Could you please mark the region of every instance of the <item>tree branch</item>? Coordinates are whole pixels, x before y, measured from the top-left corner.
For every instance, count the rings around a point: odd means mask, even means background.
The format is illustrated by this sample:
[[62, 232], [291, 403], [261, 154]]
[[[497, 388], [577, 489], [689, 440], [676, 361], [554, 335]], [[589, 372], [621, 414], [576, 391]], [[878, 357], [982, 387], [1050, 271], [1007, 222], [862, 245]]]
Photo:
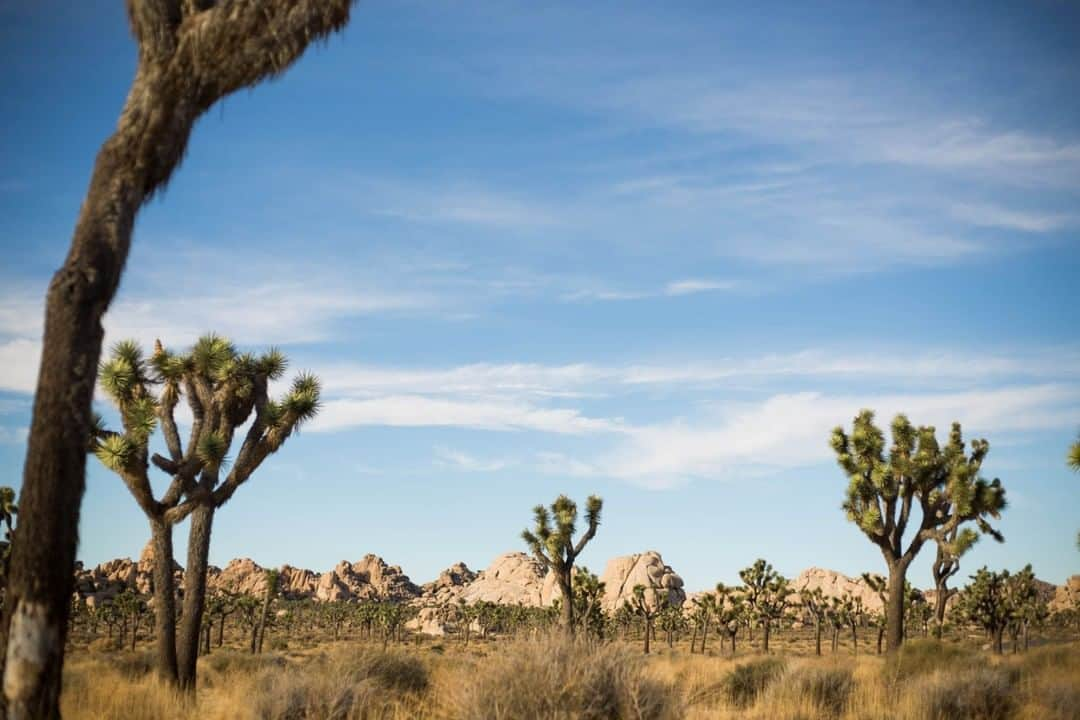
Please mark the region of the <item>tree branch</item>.
[[347, 23], [353, 0], [226, 0], [186, 20], [181, 32], [177, 54], [189, 57], [198, 90], [197, 105], [202, 112], [219, 99], [241, 88], [250, 86], [282, 72], [302, 54], [311, 41], [320, 39], [341, 28]]

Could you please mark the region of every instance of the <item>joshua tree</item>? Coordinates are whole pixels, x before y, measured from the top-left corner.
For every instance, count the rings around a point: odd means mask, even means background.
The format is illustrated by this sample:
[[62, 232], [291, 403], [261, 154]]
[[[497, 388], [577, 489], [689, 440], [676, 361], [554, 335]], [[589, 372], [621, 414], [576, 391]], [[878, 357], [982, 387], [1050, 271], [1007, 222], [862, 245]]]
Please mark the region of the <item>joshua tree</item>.
[[[14, 553], [8, 605], [5, 610], [0, 651], [14, 638], [26, 646], [0, 653], [0, 664], [4, 664], [4, 702], [9, 719], [58, 717], [58, 700], [75, 559], [79, 513], [85, 482], [85, 446], [92, 427], [92, 401], [103, 334], [101, 319], [115, 294], [129, 251], [136, 215], [143, 204], [166, 184], [183, 157], [195, 121], [226, 95], [283, 73], [309, 45], [346, 25], [353, 0], [126, 0], [130, 26], [138, 46], [138, 66], [115, 132], [100, 148], [65, 263], [52, 278], [46, 299], [43, 345], [22, 484], [23, 532], [28, 541]], [[8, 673], [6, 662], [19, 664]]]
[[576, 504], [565, 495], [560, 495], [551, 506], [550, 511], [543, 504], [534, 507], [535, 529], [523, 531], [522, 538], [535, 556], [548, 571], [554, 572], [562, 597], [560, 622], [565, 631], [572, 633], [574, 626], [574, 602], [564, 600], [573, 598], [572, 582], [574, 562], [591, 539], [595, 536], [599, 523], [603, 499], [594, 495], [588, 498], [586, 508], [587, 529], [575, 544], [573, 539], [578, 513]]
[[[833, 430], [831, 445], [850, 481], [843, 507], [849, 519], [880, 549], [888, 567], [889, 602], [885, 609], [887, 651], [895, 651], [903, 641], [904, 599], [903, 590], [907, 569], [926, 541], [948, 543], [947, 536], [964, 522], [973, 521], [983, 532], [992, 532], [987, 517], [997, 517], [1005, 505], [1005, 492], [999, 480], [987, 481], [978, 474], [990, 446], [985, 440], [972, 441], [970, 457], [966, 456], [959, 423], [954, 423], [949, 441], [943, 448], [938, 445], [933, 427], [913, 427], [905, 416], [899, 414], [892, 423], [893, 443], [886, 457], [884, 433], [875, 425], [873, 411], [863, 410], [855, 419], [850, 437], [840, 426]], [[917, 504], [922, 517], [914, 535], [906, 546], [904, 538], [912, 510]]]
[[130, 628], [131, 635], [130, 646], [133, 651], [136, 647], [138, 627], [142, 618], [148, 610], [145, 602], [132, 589], [128, 588], [115, 597], [113, 604], [121, 619], [124, 628]]
[[598, 638], [602, 637], [605, 620], [601, 602], [605, 592], [605, 583], [601, 582], [596, 575], [589, 572], [587, 567], [576, 568], [573, 579], [573, 601], [575, 605], [574, 614], [577, 622], [586, 636]]
[[212, 624], [216, 618], [218, 620], [217, 647], [222, 647], [224, 640], [224, 630], [227, 617], [237, 611], [237, 598], [235, 594], [224, 590], [220, 590], [207, 596], [204, 614], [208, 617]]
[[263, 648], [267, 621], [271, 604], [277, 593], [278, 585], [280, 574], [277, 570], [267, 570], [265, 574], [266, 588], [265, 592], [257, 630], [258, 639], [257, 643], [256, 652], [261, 655]]
[[[1027, 566], [1014, 576], [1007, 571], [992, 572], [983, 567], [970, 577], [973, 582], [962, 590], [958, 609], [965, 619], [982, 627], [991, 637], [994, 651], [1000, 655], [1003, 651], [1003, 635], [1006, 630], [1015, 627], [1020, 627], [1030, 606], [1038, 602], [1038, 595], [1031, 566]], [[1017, 630], [1013, 635], [1014, 651], [1016, 646]]]
[[828, 615], [831, 628], [831, 651], [834, 655], [838, 649], [840, 631], [848, 626], [850, 617], [854, 609], [850, 594], [845, 592], [844, 596], [838, 597], [831, 597], [829, 601], [830, 605]]
[[644, 654], [650, 654], [650, 643], [653, 632], [654, 619], [667, 607], [667, 595], [657, 593], [653, 590], [649, 590], [643, 584], [638, 584], [633, 587], [632, 596], [628, 601], [633, 611], [644, 620], [644, 644], [643, 648]]
[[[259, 357], [239, 353], [227, 339], [212, 334], [200, 338], [187, 354], [173, 354], [158, 344], [148, 361], [135, 342], [119, 342], [100, 369], [101, 385], [118, 407], [124, 432], [109, 432], [99, 420], [94, 430], [92, 449], [104, 465], [119, 475], [150, 522], [154, 551], [154, 581], [158, 668], [163, 677], [189, 690], [193, 689], [205, 596], [210, 537], [214, 514], [256, 470], [267, 456], [278, 450], [300, 425], [315, 415], [319, 406], [319, 382], [313, 375], [299, 374], [285, 398], [275, 401], [268, 398], [268, 383], [283, 376], [288, 361], [275, 349]], [[175, 637], [172, 526], [191, 515], [180, 640]], [[183, 395], [195, 419], [186, 447], [181, 442], [174, 415]], [[172, 478], [162, 497], [155, 499], [149, 479], [150, 462]], [[222, 480], [236, 429], [252, 419], [234, 462]], [[160, 423], [169, 457], [149, 453], [150, 436]], [[156, 385], [161, 388], [157, 398], [151, 392]]]
[[813, 618], [815, 629], [815, 649], [818, 656], [822, 655], [821, 644], [823, 624], [827, 618], [829, 607], [828, 602], [820, 588], [814, 588], [813, 590], [807, 589], [800, 590], [800, 598], [803, 609]]
[[[717, 601], [717, 594], [708, 593], [693, 601], [695, 608], [695, 613], [702, 629], [702, 637], [700, 651], [703, 655], [706, 650], [706, 642], [712, 619], [718, 615], [719, 607]], [[691, 647], [691, 652], [694, 652], [693, 641]]]
[[250, 631], [249, 652], [255, 655], [257, 648], [259, 611], [261, 606], [261, 602], [253, 596], [245, 594], [236, 597], [235, 604], [236, 610], [242, 625]]
[[768, 654], [771, 623], [782, 618], [793, 590], [789, 588], [787, 580], [777, 572], [763, 559], [759, 559], [751, 566], [738, 572], [744, 584], [742, 594], [755, 619], [761, 623], [763, 630], [763, 652]]

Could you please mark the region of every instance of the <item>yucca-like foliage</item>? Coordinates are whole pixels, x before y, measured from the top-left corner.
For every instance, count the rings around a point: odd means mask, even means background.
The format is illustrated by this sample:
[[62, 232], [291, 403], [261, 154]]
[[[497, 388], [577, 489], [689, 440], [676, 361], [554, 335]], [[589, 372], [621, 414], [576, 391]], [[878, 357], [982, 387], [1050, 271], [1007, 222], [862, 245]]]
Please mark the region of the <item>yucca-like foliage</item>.
[[[999, 479], [985, 480], [979, 473], [990, 446], [986, 440], [973, 440], [968, 454], [959, 423], [953, 423], [947, 444], [939, 446], [933, 426], [914, 427], [905, 415], [896, 415], [891, 425], [892, 443], [887, 447], [885, 433], [875, 424], [873, 411], [863, 410], [855, 417], [850, 435], [841, 426], [834, 429], [830, 441], [838, 462], [850, 480], [843, 505], [846, 516], [881, 550], [889, 570], [889, 586], [902, 589], [907, 569], [926, 541], [938, 543], [946, 571], [978, 538], [972, 530], [960, 526], [971, 521], [979, 531], [1001, 541], [1001, 534], [990, 525], [989, 518], [998, 518], [1006, 505], [1005, 491]], [[890, 650], [899, 647], [903, 634], [903, 594], [897, 591], [887, 607], [887, 643]], [[914, 535], [907, 541], [904, 536], [911, 523], [917, 522]]]
[[[157, 343], [153, 354], [147, 359], [134, 341], [118, 342], [99, 370], [100, 385], [118, 409], [123, 432], [109, 431], [98, 416], [93, 433], [92, 451], [104, 465], [121, 476], [144, 510], [160, 510], [171, 524], [184, 518], [200, 495], [220, 507], [268, 455], [279, 449], [288, 437], [319, 412], [320, 386], [316, 376], [302, 372], [283, 396], [272, 400], [268, 395], [268, 383], [283, 376], [288, 363], [280, 350], [272, 349], [260, 356], [239, 352], [227, 338], [210, 333], [200, 338], [186, 353], [173, 353]], [[229, 466], [229, 452], [236, 429], [254, 416], [254, 420], [224, 482], [199, 483]], [[153, 500], [147, 475], [150, 462], [173, 477], [173, 484], [160, 500]], [[181, 443], [174, 412], [182, 399], [189, 405], [194, 421], [186, 447]], [[150, 440], [160, 424], [169, 456], [149, 455]]]
[[815, 645], [816, 654], [821, 656], [821, 645], [822, 629], [827, 619], [829, 610], [829, 603], [821, 588], [808, 589], [804, 588], [799, 594], [799, 598], [804, 614], [809, 614], [813, 620], [815, 627], [816, 640]]
[[[273, 400], [269, 394], [269, 382], [282, 378], [288, 363], [277, 348], [260, 355], [240, 352], [228, 338], [207, 333], [185, 352], [172, 352], [157, 342], [149, 358], [133, 340], [117, 343], [99, 370], [100, 386], [118, 408], [121, 430], [109, 430], [99, 416], [94, 423], [90, 450], [108, 468], [118, 474], [150, 521], [155, 551], [155, 609], [158, 614], [159, 666], [163, 676], [193, 688], [197, 634], [201, 627], [206, 578], [205, 569], [213, 513], [247, 481], [264, 460], [319, 411], [320, 385], [316, 376], [301, 372], [283, 395]], [[174, 633], [175, 603], [173, 596], [171, 527], [192, 514], [193, 519], [189, 545], [181, 652], [178, 657]], [[175, 416], [179, 403], [186, 402], [193, 419], [187, 441], [181, 439]], [[151, 463], [172, 479], [161, 496], [154, 496], [148, 474]], [[150, 453], [152, 437], [160, 429], [166, 454]], [[251, 421], [235, 455], [231, 454], [237, 429]]]
[[1003, 635], [1006, 630], [1011, 630], [1015, 651], [1017, 636], [1022, 629], [1046, 616], [1046, 605], [1039, 594], [1031, 564], [1013, 575], [1007, 569], [1000, 572], [989, 571], [985, 566], [971, 576], [972, 582], [961, 592], [957, 610], [963, 619], [981, 627], [991, 636], [995, 653], [1003, 652]]
[[561, 618], [565, 630], [572, 633], [574, 624], [574, 603], [564, 600], [573, 597], [572, 584], [572, 573], [575, 560], [595, 535], [599, 525], [603, 499], [595, 495], [588, 497], [586, 504], [586, 515], [587, 529], [575, 543], [574, 536], [578, 513], [577, 504], [565, 495], [560, 495], [549, 508], [538, 504], [534, 509], [535, 526], [533, 530], [523, 530], [522, 537], [532, 553], [546, 569], [554, 572], [564, 601], [561, 606]]
[[767, 653], [769, 649], [769, 639], [772, 624], [782, 618], [794, 591], [789, 587], [787, 579], [774, 570], [771, 564], [763, 559], [757, 559], [754, 564], [740, 571], [739, 575], [743, 582], [742, 596], [754, 618], [763, 627], [763, 651]]

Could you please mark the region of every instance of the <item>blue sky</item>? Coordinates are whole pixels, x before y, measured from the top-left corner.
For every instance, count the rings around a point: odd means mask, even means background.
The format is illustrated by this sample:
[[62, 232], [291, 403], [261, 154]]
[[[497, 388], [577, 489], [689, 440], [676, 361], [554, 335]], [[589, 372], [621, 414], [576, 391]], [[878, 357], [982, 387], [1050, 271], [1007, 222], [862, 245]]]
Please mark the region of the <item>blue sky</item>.
[[[1080, 99], [1080, 11], [1064, 2], [723, 7], [720, 3], [367, 2], [357, 6], [351, 25], [275, 82], [230, 98], [199, 122], [181, 171], [140, 216], [122, 290], [107, 318], [108, 338], [160, 339], [177, 349], [212, 328], [253, 349], [275, 344], [325, 380], [326, 404], [320, 418], [270, 460], [218, 516], [211, 561], [240, 556], [319, 569], [375, 551], [422, 583], [458, 559], [478, 568], [519, 542], [533, 505], [562, 493], [605, 497], [605, 524], [581, 561], [598, 571], [611, 556], [657, 548], [693, 589], [737, 580], [737, 570], [763, 555], [789, 576], [812, 564], [854, 573], [884, 569], [880, 554], [839, 511], [846, 482], [826, 447], [829, 430], [866, 406], [944, 429], [953, 418], [993, 446], [984, 471], [1005, 481], [1011, 504], [1000, 524], [1008, 542], [977, 545], [964, 568], [1033, 566], [1056, 583], [1079, 570], [1080, 480], [1064, 468], [1064, 453], [1080, 427]], [[20, 483], [45, 284], [63, 257], [97, 148], [114, 126], [136, 57], [119, 2], [48, 2], [0, 4], [0, 97], [5, 111], [0, 160], [0, 483]], [[79, 556], [89, 563], [138, 553], [148, 535], [145, 521], [119, 481], [90, 459]], [[928, 585], [929, 550], [912, 575]]]

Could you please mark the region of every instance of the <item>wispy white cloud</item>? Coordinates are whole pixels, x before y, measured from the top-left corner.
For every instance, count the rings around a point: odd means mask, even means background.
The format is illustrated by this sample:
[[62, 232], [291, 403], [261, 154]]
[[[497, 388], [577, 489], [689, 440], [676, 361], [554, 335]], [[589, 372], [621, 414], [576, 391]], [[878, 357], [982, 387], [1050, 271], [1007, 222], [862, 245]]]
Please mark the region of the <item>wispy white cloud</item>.
[[735, 470], [751, 468], [771, 469], [800, 467], [832, 460], [827, 444], [830, 429], [853, 416], [863, 407], [875, 408], [882, 422], [903, 411], [917, 424], [933, 425], [944, 433], [954, 419], [961, 421], [969, 437], [1016, 431], [1027, 431], [1061, 427], [1073, 422], [1080, 412], [1080, 387], [1051, 384], [957, 393], [887, 395], [834, 395], [817, 392], [782, 394], [729, 411], [719, 421], [677, 421], [636, 427], [625, 434], [623, 443], [614, 451], [586, 461], [587, 475], [612, 476], [654, 488], [670, 487], [694, 479], [725, 479]]
[[477, 400], [452, 399], [415, 395], [391, 395], [369, 399], [332, 399], [327, 401], [310, 427], [314, 432], [339, 430], [347, 428], [372, 425], [398, 427], [455, 427], [496, 431], [519, 431], [530, 430], [548, 433], [576, 435], [618, 431], [622, 423], [618, 418], [597, 418], [585, 416], [576, 409], [542, 407], [526, 403]]
[[386, 179], [364, 179], [350, 185], [350, 192], [355, 191], [356, 202], [362, 211], [412, 222], [461, 224], [501, 229], [546, 227], [558, 223], [558, 213], [547, 205], [506, 192], [475, 184], [429, 182], [422, 184]]
[[685, 279], [669, 283], [664, 289], [665, 294], [671, 296], [678, 296], [723, 290], [731, 290], [736, 287], [736, 283], [729, 281], [710, 279]]
[[721, 291], [731, 291], [738, 288], [738, 284], [733, 281], [717, 279], [685, 279], [670, 282], [660, 288], [636, 291], [628, 290], [614, 290], [601, 287], [583, 288], [563, 294], [560, 299], [564, 302], [605, 302], [638, 300], [661, 297], [676, 297], [702, 293]]
[[1077, 216], [1063, 213], [1044, 213], [1016, 210], [989, 204], [970, 205], [958, 203], [950, 208], [951, 215], [961, 221], [980, 227], [990, 227], [1036, 233], [1055, 231], [1076, 224]]
[[498, 459], [481, 459], [467, 453], [444, 447], [435, 447], [436, 461], [439, 465], [469, 472], [487, 473], [500, 471], [512, 465], [514, 461]]

